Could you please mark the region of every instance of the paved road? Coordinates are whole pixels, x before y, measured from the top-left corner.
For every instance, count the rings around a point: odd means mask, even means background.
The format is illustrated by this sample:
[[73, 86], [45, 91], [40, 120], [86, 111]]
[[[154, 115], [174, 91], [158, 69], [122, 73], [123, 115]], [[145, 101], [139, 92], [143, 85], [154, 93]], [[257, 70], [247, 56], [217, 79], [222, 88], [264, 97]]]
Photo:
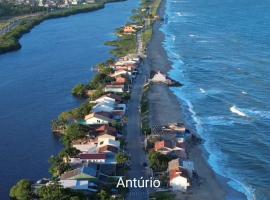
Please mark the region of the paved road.
[[[131, 99], [129, 103], [128, 111], [127, 136], [127, 149], [130, 154], [131, 158], [131, 168], [128, 174], [130, 179], [144, 177], [144, 180], [147, 179], [147, 171], [143, 165], [146, 160], [146, 155], [143, 149], [144, 147], [143, 137], [141, 134], [141, 122], [139, 109], [140, 107], [140, 102], [143, 90], [143, 85], [145, 80], [145, 76], [146, 70], [142, 69], [140, 69], [141, 72], [134, 81], [132, 86]], [[127, 199], [130, 200], [143, 200], [148, 199], [149, 195], [148, 193], [148, 189], [144, 188], [130, 188], [130, 190]], [[139, 33], [137, 37], [138, 43], [138, 53], [140, 54], [142, 53], [141, 34]]]
[[22, 21], [22, 20], [32, 18], [30, 17], [34, 17], [40, 15], [40, 13], [34, 13], [36, 14], [32, 14], [16, 17], [15, 17], [12, 19], [10, 21], [7, 26], [6, 26], [1, 29], [0, 30], [0, 36], [3, 35], [4, 35], [9, 32], [11, 31], [19, 25]]
[[[128, 175], [130, 179], [144, 177], [145, 180], [147, 177], [146, 170], [143, 166], [143, 164], [146, 160], [146, 155], [143, 149], [144, 145], [143, 141], [143, 137], [141, 135], [141, 122], [139, 109], [143, 86], [144, 80], [143, 73], [138, 75], [135, 81], [134, 81], [131, 95], [131, 99], [129, 103], [128, 113], [127, 136], [127, 149], [130, 154], [131, 158], [131, 168]], [[129, 200], [139, 200], [148, 199], [148, 193], [147, 189], [143, 188], [131, 188], [128, 197]]]

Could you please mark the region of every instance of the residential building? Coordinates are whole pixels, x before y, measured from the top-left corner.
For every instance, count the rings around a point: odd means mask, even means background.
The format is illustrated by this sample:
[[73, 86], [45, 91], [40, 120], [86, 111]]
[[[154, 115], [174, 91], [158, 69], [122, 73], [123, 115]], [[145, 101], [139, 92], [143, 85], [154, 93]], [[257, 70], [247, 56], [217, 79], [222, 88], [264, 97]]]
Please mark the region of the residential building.
[[108, 138], [98, 138], [98, 148], [108, 145], [113, 146], [119, 149], [120, 147], [120, 143], [119, 141]]
[[124, 91], [125, 86], [123, 85], [106, 85], [104, 89], [105, 92], [121, 93], [125, 92]]
[[136, 32], [136, 29], [131, 26], [125, 26], [123, 30], [123, 32], [127, 34], [131, 34]]
[[172, 188], [173, 191], [177, 191], [186, 192], [188, 188], [190, 185], [189, 181], [184, 175], [183, 170], [182, 172], [180, 168], [179, 170], [173, 170], [169, 171], [169, 183]]
[[108, 117], [95, 113], [91, 113], [91, 114], [85, 116], [85, 122], [87, 125], [100, 124], [108, 124], [112, 122], [113, 120]]
[[80, 154], [78, 158], [80, 159], [81, 163], [87, 162], [88, 163], [105, 163], [106, 161], [106, 154], [102, 153], [87, 153], [85, 154]]

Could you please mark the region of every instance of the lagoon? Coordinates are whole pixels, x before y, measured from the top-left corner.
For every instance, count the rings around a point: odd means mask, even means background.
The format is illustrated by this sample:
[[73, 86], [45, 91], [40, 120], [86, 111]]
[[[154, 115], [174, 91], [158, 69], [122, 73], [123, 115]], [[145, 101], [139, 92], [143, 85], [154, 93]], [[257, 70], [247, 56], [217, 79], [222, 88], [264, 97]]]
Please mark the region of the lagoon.
[[133, 0], [129, 1], [107, 4], [104, 9], [88, 13], [80, 14], [63, 18], [48, 20], [35, 27], [31, 32], [23, 36], [20, 41], [22, 48], [18, 51], [0, 55], [0, 138], [0, 199], [8, 199], [9, 188], [20, 179], [25, 178], [35, 180], [49, 176], [48, 170], [49, 166], [48, 159], [51, 155], [56, 154], [60, 151], [61, 145], [59, 141], [51, 132], [50, 126], [51, 120], [55, 119], [60, 113], [75, 107], [81, 104], [79, 100], [71, 96], [71, 90], [76, 84], [88, 82], [94, 74], [92, 67], [96, 64], [102, 62], [111, 57], [109, 52], [111, 47], [105, 46], [104, 42], [115, 38], [114, 33], [115, 29], [125, 24], [131, 14], [132, 9], [137, 8], [140, 2]]

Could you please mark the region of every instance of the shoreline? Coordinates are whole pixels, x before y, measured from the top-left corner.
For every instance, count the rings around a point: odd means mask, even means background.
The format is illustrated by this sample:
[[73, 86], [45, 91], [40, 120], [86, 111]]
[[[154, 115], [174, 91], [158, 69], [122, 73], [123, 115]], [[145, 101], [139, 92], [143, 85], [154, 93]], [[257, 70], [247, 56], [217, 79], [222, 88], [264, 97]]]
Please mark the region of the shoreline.
[[0, 45], [0, 55], [3, 54], [21, 49], [22, 47], [19, 41], [22, 36], [27, 33], [31, 32], [32, 29], [36, 26], [47, 20], [58, 18], [66, 17], [78, 14], [96, 11], [100, 9], [104, 9], [106, 5], [106, 4], [111, 3], [121, 2], [127, 0], [105, 0], [104, 2], [79, 6], [72, 8], [65, 9], [47, 14], [42, 14], [35, 16], [31, 19], [27, 20], [23, 20], [22, 19], [21, 24], [17, 25], [14, 29], [9, 32], [5, 34], [0, 36], [0, 43], [2, 42], [4, 43]]
[[[190, 200], [201, 199], [215, 199], [219, 200], [224, 199], [247, 199], [245, 195], [235, 190], [228, 185], [229, 178], [218, 175], [211, 167], [208, 162], [209, 153], [204, 149], [203, 142], [192, 147], [189, 153], [190, 158], [195, 164], [195, 169], [197, 169], [199, 176], [205, 181], [199, 186], [192, 187], [192, 194], [185, 195], [177, 194], [177, 199], [183, 197]], [[173, 92], [167, 86], [157, 85], [151, 88], [149, 93], [150, 115], [150, 124], [165, 124], [174, 121], [178, 121], [183, 122], [184, 114], [181, 108], [181, 102]], [[169, 59], [166, 51], [163, 46], [163, 42], [165, 41], [165, 36], [163, 32], [159, 30], [162, 25], [163, 21], [157, 21], [153, 26], [153, 35], [148, 47], [147, 52], [150, 68], [149, 70], [160, 71], [166, 75], [172, 68], [172, 63]], [[159, 10], [159, 14], [162, 18], [165, 15], [166, 1], [162, 1]], [[215, 193], [211, 192], [215, 190]]]

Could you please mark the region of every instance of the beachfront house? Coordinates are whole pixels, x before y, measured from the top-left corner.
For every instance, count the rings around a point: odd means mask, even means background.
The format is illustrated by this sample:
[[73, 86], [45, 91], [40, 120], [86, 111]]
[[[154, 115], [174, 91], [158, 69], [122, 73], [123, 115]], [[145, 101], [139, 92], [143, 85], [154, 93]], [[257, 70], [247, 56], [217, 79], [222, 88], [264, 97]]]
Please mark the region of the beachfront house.
[[106, 85], [104, 89], [105, 92], [121, 93], [125, 92], [124, 91], [125, 86], [123, 85]]
[[186, 192], [188, 188], [190, 185], [188, 178], [187, 179], [184, 175], [184, 171], [183, 171], [180, 169], [176, 170], [173, 170], [169, 171], [169, 183], [172, 188], [173, 191], [177, 191]]
[[194, 162], [189, 160], [182, 160], [178, 158], [176, 159], [174, 159], [168, 162], [168, 171], [183, 169], [186, 170], [187, 173], [189, 178], [192, 178], [193, 177], [193, 173], [195, 172], [194, 166]]
[[95, 113], [90, 113], [92, 114], [86, 115], [84, 119], [86, 124], [88, 125], [101, 124], [108, 124], [112, 122], [113, 120], [105, 116]]
[[153, 77], [151, 80], [151, 82], [158, 83], [167, 83], [167, 80], [166, 75], [162, 74], [159, 70]]
[[114, 78], [123, 76], [127, 76], [131, 74], [131, 73], [128, 72], [130, 71], [122, 70], [118, 70], [116, 71], [112, 74], [110, 74], [110, 77]]

